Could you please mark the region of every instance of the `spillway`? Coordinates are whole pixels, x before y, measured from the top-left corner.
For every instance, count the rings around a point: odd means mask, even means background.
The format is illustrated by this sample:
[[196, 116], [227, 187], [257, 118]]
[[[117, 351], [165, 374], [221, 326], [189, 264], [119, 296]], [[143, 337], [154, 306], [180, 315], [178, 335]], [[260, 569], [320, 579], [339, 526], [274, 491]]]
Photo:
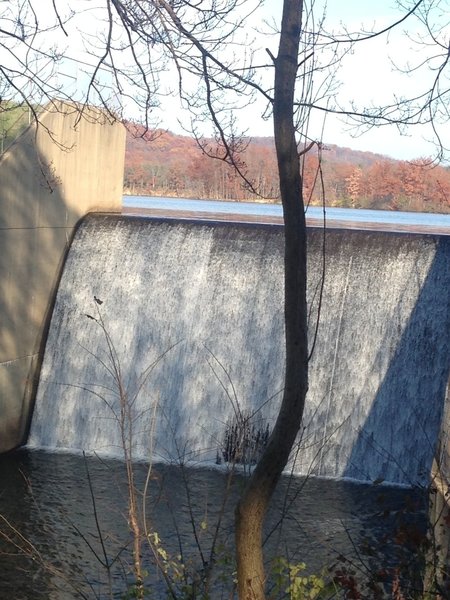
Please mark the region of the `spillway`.
[[[67, 258], [56, 300], [43, 361], [28, 446], [121, 455], [124, 433], [136, 458], [205, 464], [229, 460], [238, 415], [244, 420], [255, 452], [274, 422], [283, 387], [283, 228], [279, 226], [185, 221], [98, 215], [85, 218], [76, 235]], [[312, 341], [319, 316], [317, 339], [310, 365], [310, 382], [302, 430], [290, 467], [295, 473], [407, 484], [426, 484], [440, 426], [450, 362], [450, 238], [425, 235], [310, 229], [308, 233], [308, 297], [310, 305], [309, 330]], [[323, 271], [325, 277], [319, 310]]]

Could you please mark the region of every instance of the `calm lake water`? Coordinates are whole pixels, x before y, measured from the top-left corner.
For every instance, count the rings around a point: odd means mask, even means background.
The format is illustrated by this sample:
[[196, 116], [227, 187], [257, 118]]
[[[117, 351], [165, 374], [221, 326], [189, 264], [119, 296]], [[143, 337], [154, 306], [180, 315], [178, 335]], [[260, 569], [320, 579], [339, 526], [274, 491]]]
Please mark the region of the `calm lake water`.
[[[282, 223], [282, 208], [280, 204], [273, 204], [257, 202], [236, 202], [140, 196], [123, 196], [123, 214], [142, 214], [180, 218], [187, 218], [259, 222], [264, 223]], [[385, 230], [402, 232], [432, 233], [450, 235], [450, 214], [417, 213], [409, 212], [358, 209], [335, 208], [331, 207], [323, 208], [314, 206], [308, 208], [306, 214], [308, 226], [322, 226], [325, 220], [328, 227], [376, 230]]]
[[[11, 536], [11, 543], [0, 537], [0, 598], [6, 600], [71, 600], [77, 598], [107, 598], [107, 571], [101, 563], [110, 560], [113, 596], [121, 599], [130, 578], [130, 538], [125, 516], [126, 496], [124, 465], [121, 461], [76, 455], [24, 449], [0, 458], [0, 499], [1, 531]], [[346, 556], [346, 565], [362, 578], [372, 569], [394, 565], [405, 556], [404, 542], [396, 543], [396, 532], [406, 526], [421, 529], [424, 519], [425, 498], [421, 491], [327, 480], [283, 477], [268, 518], [266, 550], [268, 556], [286, 555], [293, 561], [304, 561], [312, 573], [319, 573], [323, 568], [343, 566], [338, 557]], [[153, 466], [147, 512], [150, 525], [157, 530], [165, 549], [174, 557], [181, 553], [184, 561], [193, 569], [201, 569], [200, 550], [209, 562], [211, 543], [227, 492], [228, 478], [226, 472], [212, 469], [186, 469], [179, 466], [162, 464]], [[225, 588], [229, 590], [234, 566], [230, 560], [233, 550], [233, 509], [244, 480], [242, 475], [233, 477], [219, 532], [219, 559], [227, 575]], [[166, 598], [164, 581], [157, 576], [153, 560], [147, 551], [145, 561], [155, 598]], [[145, 464], [136, 464], [136, 483], [139, 490], [143, 490], [147, 469]], [[32, 545], [43, 561], [26, 559], [15, 545], [28, 549]], [[221, 598], [223, 585], [218, 583], [216, 598]], [[198, 536], [198, 548], [194, 540], [193, 526]], [[280, 515], [284, 515], [282, 525], [278, 523]]]

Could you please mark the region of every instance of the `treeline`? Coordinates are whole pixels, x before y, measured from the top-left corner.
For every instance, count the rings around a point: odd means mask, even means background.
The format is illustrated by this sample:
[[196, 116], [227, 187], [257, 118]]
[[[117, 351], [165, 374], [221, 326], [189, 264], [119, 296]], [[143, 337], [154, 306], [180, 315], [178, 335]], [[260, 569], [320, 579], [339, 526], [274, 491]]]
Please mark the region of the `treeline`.
[[[320, 160], [315, 148], [304, 157], [303, 167], [305, 198], [315, 205], [321, 204], [323, 195], [328, 206], [352, 207], [446, 213], [450, 212], [450, 169], [430, 164], [430, 160], [399, 161], [368, 152], [362, 152], [332, 145], [323, 147]], [[174, 135], [169, 132], [160, 132], [150, 141], [129, 134], [127, 142], [124, 189], [126, 194], [202, 198], [233, 200], [255, 200], [255, 195], [245, 187], [233, 169], [222, 162], [205, 156], [191, 137]], [[262, 197], [276, 202], [279, 198], [277, 169], [272, 138], [256, 138], [251, 141], [241, 157], [249, 179]], [[322, 179], [324, 183], [324, 195], [321, 190]]]
[[[8, 101], [2, 101], [0, 98], [0, 154], [7, 150], [8, 148], [29, 125], [32, 117], [30, 113], [30, 108], [24, 104], [19, 104]], [[39, 110], [37, 106], [35, 110]]]

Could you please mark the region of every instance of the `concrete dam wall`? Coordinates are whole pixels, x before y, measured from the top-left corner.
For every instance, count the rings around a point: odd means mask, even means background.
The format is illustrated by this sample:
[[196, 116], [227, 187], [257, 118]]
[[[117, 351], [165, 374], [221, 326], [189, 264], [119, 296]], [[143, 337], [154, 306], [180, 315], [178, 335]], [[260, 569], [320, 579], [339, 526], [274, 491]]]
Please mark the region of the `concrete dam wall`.
[[98, 110], [85, 108], [82, 116], [76, 106], [57, 102], [48, 106], [40, 116], [38, 125], [32, 124], [13, 145], [0, 156], [0, 368], [0, 453], [9, 450], [24, 442], [39, 371], [41, 345], [63, 261], [79, 219], [90, 211], [120, 211], [123, 180], [125, 131], [121, 123], [112, 123]]
[[[49, 332], [29, 441], [31, 447], [62, 448], [120, 455], [124, 404], [133, 430], [130, 440], [136, 458], [207, 464], [229, 460], [243, 452], [238, 440], [239, 422], [245, 422], [246, 452], [257, 454], [274, 421], [283, 385], [283, 229], [278, 226], [180, 221], [91, 215], [79, 226], [69, 253], [59, 288]], [[439, 435], [449, 372], [450, 304], [450, 238], [436, 236], [333, 230], [324, 233], [319, 229], [309, 229], [309, 296], [311, 311], [309, 325], [312, 339], [320, 311], [317, 340], [310, 366], [310, 384], [303, 427], [291, 466], [296, 473], [418, 485], [427, 483]], [[325, 273], [322, 303], [318, 309], [323, 269]]]

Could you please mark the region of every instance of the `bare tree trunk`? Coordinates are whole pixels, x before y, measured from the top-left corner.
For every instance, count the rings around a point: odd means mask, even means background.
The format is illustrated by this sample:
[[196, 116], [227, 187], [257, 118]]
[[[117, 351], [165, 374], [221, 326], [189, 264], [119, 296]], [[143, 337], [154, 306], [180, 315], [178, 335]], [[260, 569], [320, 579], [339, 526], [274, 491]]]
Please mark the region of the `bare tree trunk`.
[[294, 90], [296, 81], [303, 0], [284, 0], [279, 50], [275, 63], [274, 129], [285, 228], [285, 304], [286, 354], [284, 393], [279, 414], [267, 447], [251, 477], [236, 510], [236, 538], [238, 593], [240, 600], [263, 600], [265, 596], [265, 578], [262, 548], [262, 532], [264, 517], [272, 494], [287, 462], [301, 424], [308, 383], [307, 368], [308, 359], [306, 293], [306, 231], [298, 151], [295, 136], [294, 113]]

